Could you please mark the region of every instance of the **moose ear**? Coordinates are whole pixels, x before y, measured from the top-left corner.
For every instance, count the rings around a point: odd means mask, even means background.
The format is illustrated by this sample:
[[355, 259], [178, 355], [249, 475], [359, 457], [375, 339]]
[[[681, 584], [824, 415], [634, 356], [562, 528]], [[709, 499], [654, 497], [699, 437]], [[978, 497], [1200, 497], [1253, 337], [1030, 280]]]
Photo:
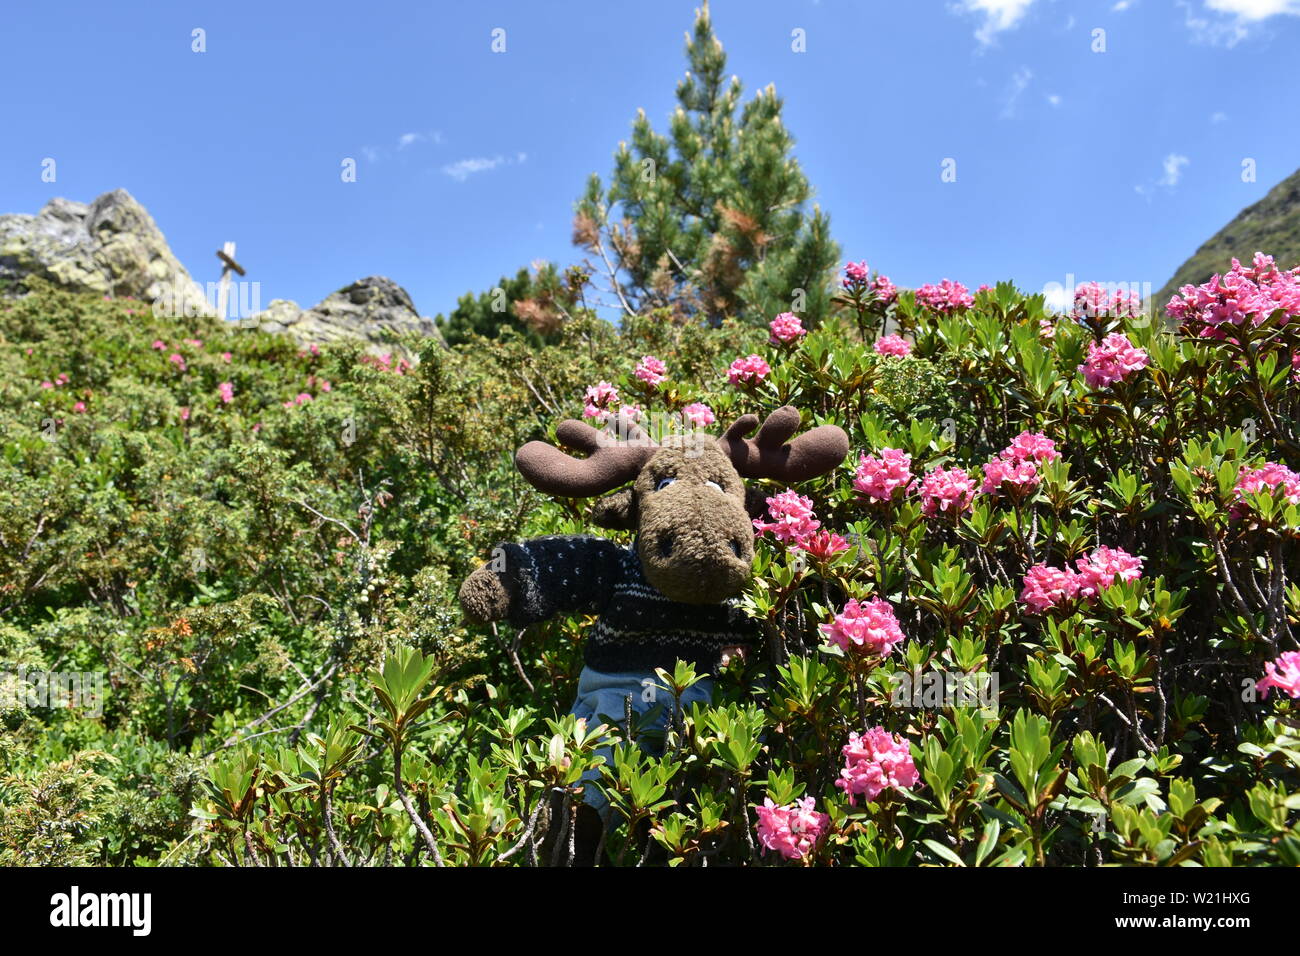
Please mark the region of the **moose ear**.
[[631, 487], [627, 487], [619, 491], [601, 497], [594, 503], [591, 514], [591, 521], [597, 526], [614, 530], [635, 530], [637, 526], [637, 510], [635, 496]]
[[768, 493], [756, 483], [746, 483], [745, 488], [745, 508], [751, 518], [757, 518], [765, 515]]

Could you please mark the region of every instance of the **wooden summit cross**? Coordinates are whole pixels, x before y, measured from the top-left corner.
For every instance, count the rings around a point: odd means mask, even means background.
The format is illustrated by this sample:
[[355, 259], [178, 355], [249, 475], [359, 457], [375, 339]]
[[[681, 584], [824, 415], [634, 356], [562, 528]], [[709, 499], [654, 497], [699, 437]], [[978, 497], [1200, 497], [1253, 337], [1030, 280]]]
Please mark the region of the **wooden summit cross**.
[[228, 240], [216, 254], [223, 264], [218, 293], [217, 314], [224, 321], [227, 317], [227, 310], [229, 299], [230, 275], [232, 270], [242, 277], [246, 274], [245, 270], [235, 259], [236, 243]]

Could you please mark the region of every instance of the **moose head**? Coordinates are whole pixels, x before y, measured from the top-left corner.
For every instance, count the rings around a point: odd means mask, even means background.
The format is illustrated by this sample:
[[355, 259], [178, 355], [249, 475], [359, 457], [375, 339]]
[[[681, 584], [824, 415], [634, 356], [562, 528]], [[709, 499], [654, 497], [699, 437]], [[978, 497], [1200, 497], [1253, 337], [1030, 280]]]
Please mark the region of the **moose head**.
[[793, 438], [800, 425], [800, 412], [787, 405], [769, 415], [754, 438], [748, 438], [760, 422], [755, 414], [742, 415], [715, 441], [697, 435], [671, 436], [658, 443], [625, 417], [617, 422], [617, 438], [609, 426], [601, 431], [576, 420], [565, 420], [555, 430], [561, 444], [588, 457], [578, 458], [540, 440], [527, 443], [516, 453], [516, 465], [525, 478], [540, 491], [563, 497], [601, 497], [592, 517], [599, 526], [637, 531], [636, 548], [647, 581], [672, 601], [695, 604], [714, 603], [739, 594], [750, 577], [754, 550], [751, 514], [761, 513], [762, 495], [746, 492], [744, 477], [794, 483], [827, 473], [839, 465], [848, 453], [848, 435], [835, 425], [821, 425]]

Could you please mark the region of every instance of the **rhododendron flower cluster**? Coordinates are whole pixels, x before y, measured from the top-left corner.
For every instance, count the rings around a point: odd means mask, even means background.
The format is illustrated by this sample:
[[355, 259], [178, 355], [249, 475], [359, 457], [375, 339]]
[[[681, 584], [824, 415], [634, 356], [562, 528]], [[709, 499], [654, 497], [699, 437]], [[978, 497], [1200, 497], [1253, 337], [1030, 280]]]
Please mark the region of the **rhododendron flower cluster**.
[[986, 464], [983, 469], [983, 479], [980, 490], [982, 494], [995, 495], [1006, 489], [1013, 497], [1021, 498], [1038, 487], [1040, 480], [1037, 469], [1032, 461], [1018, 459], [996, 458]]
[[1089, 343], [1087, 362], [1078, 368], [1091, 388], [1102, 388], [1123, 380], [1131, 373], [1145, 367], [1149, 362], [1149, 356], [1145, 350], [1134, 346], [1125, 335], [1117, 332], [1108, 334], [1101, 344], [1094, 342]]
[[949, 469], [937, 468], [925, 475], [919, 483], [919, 493], [921, 497], [923, 513], [930, 516], [942, 513], [956, 515], [970, 509], [976, 490], [975, 482], [963, 468], [956, 467]]
[[998, 458], [988, 463], [983, 470], [983, 481], [980, 491], [985, 494], [997, 494], [1009, 483], [1009, 491], [1014, 497], [1022, 496], [1037, 488], [1041, 480], [1037, 465], [1050, 462], [1060, 458], [1060, 453], [1056, 451], [1054, 442], [1043, 434], [1026, 431], [1016, 436], [1010, 445], [1001, 452]]
[[844, 277], [842, 281], [843, 287], [850, 289], [859, 288], [866, 285], [870, 280], [870, 271], [867, 261], [848, 262], [844, 268]]
[[1055, 461], [1061, 457], [1055, 446], [1055, 442], [1043, 434], [1025, 431], [1015, 437], [1009, 446], [1000, 453], [1000, 457], [1009, 460], [1031, 460], [1041, 464]]
[[967, 287], [960, 283], [945, 278], [938, 285], [930, 284], [923, 285], [914, 292], [917, 302], [937, 312], [946, 314], [971, 307], [974, 300]]
[[819, 629], [829, 642], [846, 651], [875, 654], [883, 658], [889, 656], [895, 646], [904, 640], [904, 635], [891, 605], [880, 597], [876, 597], [862, 604], [855, 599], [849, 601], [830, 623], [819, 625]]
[[773, 344], [782, 343], [789, 344], [797, 341], [807, 334], [807, 330], [803, 328], [800, 318], [793, 313], [787, 312], [776, 316], [770, 323], [770, 336], [769, 341]]
[[861, 734], [851, 733], [849, 741], [841, 750], [846, 762], [835, 785], [848, 794], [850, 804], [854, 805], [856, 796], [863, 796], [868, 803], [874, 800], [884, 791], [891, 788], [899, 790], [910, 789], [918, 783], [920, 776], [914, 763], [907, 741], [880, 727], [874, 727]]
[[804, 551], [816, 558], [824, 560], [829, 559], [848, 550], [850, 545], [847, 539], [837, 533], [826, 530], [821, 530], [806, 537], [798, 544]]
[[753, 526], [759, 534], [771, 532], [780, 542], [801, 546], [803, 541], [820, 528], [820, 522], [816, 519], [811, 500], [789, 489], [767, 499], [767, 509], [772, 521], [766, 523], [760, 519], [753, 519]]
[[1088, 555], [1075, 561], [1077, 570], [1050, 567], [1045, 564], [1034, 565], [1025, 575], [1020, 600], [1036, 614], [1055, 607], [1062, 607], [1079, 598], [1090, 600], [1117, 581], [1131, 582], [1140, 578], [1144, 558], [1131, 555], [1122, 549], [1101, 546]]
[[853, 487], [859, 493], [880, 501], [893, 501], [903, 497], [913, 480], [910, 469], [911, 459], [903, 450], [883, 447], [879, 457], [862, 454], [855, 472]]
[[183, 356], [175, 352], [168, 356], [168, 361], [180, 371], [184, 373], [187, 369], [187, 364]]
[[912, 349], [911, 344], [900, 336], [891, 334], [880, 337], [874, 344], [874, 350], [878, 355], [902, 357], [909, 355]]
[[[374, 367], [385, 372], [392, 372], [402, 376], [414, 368], [407, 360], [399, 358], [394, 362], [392, 353], [384, 353], [378, 356], [368, 355], [361, 357], [360, 362]], [[316, 345], [312, 345], [311, 349], [316, 349]], [[317, 351], [311, 354], [318, 354]]]
[[587, 388], [584, 395], [584, 417], [602, 419], [606, 417], [610, 406], [619, 402], [619, 394], [617, 388], [607, 381], [601, 381], [595, 385]]
[[711, 425], [717, 421], [713, 412], [707, 405], [697, 402], [686, 405], [682, 410], [684, 420], [697, 427], [703, 427]]
[[223, 404], [228, 404], [233, 401], [234, 393], [234, 388], [232, 382], [223, 382], [218, 385], [218, 394], [220, 399]]
[[665, 363], [654, 356], [648, 355], [642, 357], [635, 370], [635, 377], [648, 385], [652, 387], [658, 386], [667, 376], [667, 369]]
[[815, 798], [810, 796], [798, 800], [790, 806], [778, 806], [769, 798], [765, 798], [764, 805], [756, 808], [757, 821], [756, 828], [759, 841], [765, 849], [777, 851], [786, 859], [804, 859], [816, 846], [822, 835], [828, 831], [830, 824], [830, 816], [815, 810]]
[[734, 385], [741, 384], [756, 384], [762, 381], [771, 371], [769, 364], [760, 356], [752, 353], [749, 357], [732, 361], [728, 374], [729, 382]]
[[872, 282], [871, 287], [873, 293], [878, 300], [886, 304], [890, 304], [896, 300], [898, 295], [898, 290], [888, 277], [879, 274]]
[[1238, 259], [1232, 259], [1231, 269], [1223, 275], [1215, 275], [1207, 282], [1199, 286], [1185, 285], [1172, 297], [1167, 306], [1170, 315], [1185, 324], [1191, 325], [1199, 323], [1212, 329], [1222, 324], [1243, 325], [1248, 319], [1255, 325], [1262, 324], [1275, 310], [1282, 309], [1282, 324], [1300, 314], [1300, 267], [1289, 271], [1277, 270], [1273, 257], [1256, 252], [1251, 267], [1243, 268]]
[[1230, 511], [1231, 517], [1238, 518], [1251, 509], [1245, 497], [1262, 491], [1272, 491], [1280, 486], [1286, 499], [1293, 504], [1300, 504], [1300, 473], [1296, 473], [1280, 463], [1269, 462], [1258, 468], [1244, 467], [1240, 470], [1234, 490], [1237, 499]]
[[1142, 314], [1142, 303], [1139, 293], [1123, 288], [1118, 288], [1113, 292], [1097, 282], [1087, 282], [1075, 287], [1073, 314], [1075, 318], [1106, 316], [1129, 317], [1136, 317]]
[[1143, 558], [1129, 554], [1122, 549], [1100, 546], [1089, 555], [1076, 561], [1078, 590], [1082, 597], [1093, 598], [1118, 580], [1125, 582], [1131, 582], [1141, 578]]
[[1267, 699], [1270, 689], [1276, 688], [1294, 699], [1300, 699], [1300, 651], [1283, 652], [1277, 660], [1265, 664], [1265, 676], [1256, 682], [1256, 689], [1264, 699]]

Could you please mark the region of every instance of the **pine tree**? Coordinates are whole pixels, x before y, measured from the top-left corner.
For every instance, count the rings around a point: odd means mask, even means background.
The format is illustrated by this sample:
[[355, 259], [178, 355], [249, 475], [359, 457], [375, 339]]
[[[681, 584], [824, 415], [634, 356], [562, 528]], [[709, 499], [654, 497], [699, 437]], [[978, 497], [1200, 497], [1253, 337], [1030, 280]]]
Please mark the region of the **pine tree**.
[[603, 275], [609, 303], [629, 315], [666, 307], [679, 317], [695, 317], [715, 324], [728, 315], [758, 324], [783, 311], [795, 311], [814, 326], [828, 311], [831, 296], [830, 277], [840, 252], [830, 235], [828, 217], [815, 206], [806, 211], [812, 190], [791, 152], [793, 140], [781, 121], [782, 101], [770, 84], [740, 108], [742, 85], [736, 77], [725, 78], [726, 54], [713, 31], [706, 2], [697, 12], [693, 35], [687, 34], [686, 53], [690, 68], [676, 90], [678, 102], [666, 136], [655, 132], [642, 109], [637, 113], [630, 143], [620, 143], [608, 190], [594, 173], [576, 207], [574, 242], [596, 258], [587, 268]]
[[494, 288], [476, 295], [469, 291], [459, 298], [457, 306], [447, 316], [437, 315], [434, 320], [450, 345], [463, 344], [475, 335], [496, 339], [507, 329], [513, 329], [534, 345], [543, 345], [569, 316], [580, 300], [580, 285], [575, 286], [572, 274], [561, 276], [552, 263], [536, 264], [534, 273], [522, 267], [513, 278], [503, 276]]

